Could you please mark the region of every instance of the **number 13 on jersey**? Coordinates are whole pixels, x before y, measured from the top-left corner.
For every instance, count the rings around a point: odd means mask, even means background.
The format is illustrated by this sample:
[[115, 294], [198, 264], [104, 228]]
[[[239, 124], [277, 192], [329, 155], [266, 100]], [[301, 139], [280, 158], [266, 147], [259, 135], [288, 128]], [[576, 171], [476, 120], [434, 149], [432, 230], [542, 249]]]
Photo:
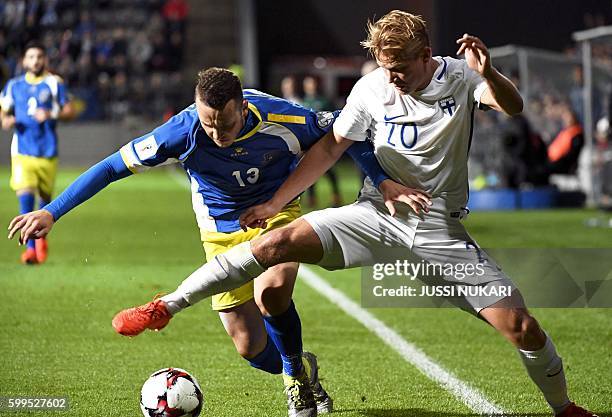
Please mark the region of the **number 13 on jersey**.
[[[246, 181], [251, 184], [255, 184], [259, 178], [259, 169], [255, 167], [246, 170], [245, 177]], [[232, 172], [232, 174], [235, 178], [240, 186], [241, 187], [245, 187], [246, 185], [239, 170], [237, 170]]]

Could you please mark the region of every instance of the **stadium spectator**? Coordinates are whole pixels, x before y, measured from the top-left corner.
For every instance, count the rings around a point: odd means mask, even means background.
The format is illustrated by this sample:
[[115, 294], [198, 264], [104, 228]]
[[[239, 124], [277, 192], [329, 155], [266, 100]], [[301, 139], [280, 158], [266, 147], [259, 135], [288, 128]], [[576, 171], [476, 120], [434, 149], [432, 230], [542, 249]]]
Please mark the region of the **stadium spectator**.
[[533, 130], [527, 118], [522, 113], [508, 118], [501, 124], [501, 135], [504, 148], [504, 153], [502, 163], [502, 173], [503, 181], [507, 187], [516, 189], [521, 187], [524, 183], [529, 183], [535, 186], [548, 184], [548, 175], [542, 172], [542, 168], [546, 163], [547, 159], [546, 146], [539, 134]]
[[184, 34], [185, 24], [187, 19], [189, 8], [187, 2], [184, 0], [167, 0], [163, 7], [162, 12], [163, 16], [165, 19], [171, 32], [178, 31], [182, 35]]
[[302, 101], [304, 106], [308, 108], [311, 108], [316, 111], [328, 111], [332, 110], [332, 106], [329, 100], [325, 96], [321, 94], [320, 90], [319, 81], [316, 77], [308, 75], [303, 80], [303, 86], [304, 96]]
[[560, 116], [563, 124], [563, 128], [548, 147], [547, 151], [548, 157], [547, 171], [551, 174], [575, 174], [578, 163], [578, 159], [584, 143], [583, 129], [579, 122], [575, 112], [571, 109], [569, 105], [565, 104], [561, 109]]
[[300, 104], [302, 103], [302, 99], [300, 97], [297, 89], [297, 85], [296, 81], [295, 76], [291, 75], [286, 75], [281, 81], [280, 90], [281, 88], [281, 94], [284, 99]]

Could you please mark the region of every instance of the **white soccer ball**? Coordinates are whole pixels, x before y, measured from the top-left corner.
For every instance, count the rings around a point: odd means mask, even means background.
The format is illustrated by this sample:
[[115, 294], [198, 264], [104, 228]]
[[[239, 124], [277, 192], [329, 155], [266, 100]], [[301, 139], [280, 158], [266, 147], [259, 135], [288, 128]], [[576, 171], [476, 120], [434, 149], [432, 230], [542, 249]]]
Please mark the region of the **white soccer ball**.
[[140, 404], [144, 417], [195, 417], [200, 414], [203, 404], [203, 396], [202, 391], [196, 379], [185, 370], [178, 368], [167, 368], [154, 372], [145, 382], [141, 391], [141, 399]]

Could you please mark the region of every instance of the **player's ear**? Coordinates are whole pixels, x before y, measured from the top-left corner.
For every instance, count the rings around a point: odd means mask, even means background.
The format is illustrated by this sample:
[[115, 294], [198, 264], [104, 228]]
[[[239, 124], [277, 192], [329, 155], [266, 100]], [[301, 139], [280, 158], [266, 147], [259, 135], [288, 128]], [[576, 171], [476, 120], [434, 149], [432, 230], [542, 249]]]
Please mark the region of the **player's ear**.
[[245, 99], [243, 99], [242, 102], [242, 112], [245, 117], [248, 113], [248, 101]]
[[429, 62], [432, 56], [432, 48], [427, 46], [428, 47], [424, 47], [422, 54], [423, 60], [425, 63]]

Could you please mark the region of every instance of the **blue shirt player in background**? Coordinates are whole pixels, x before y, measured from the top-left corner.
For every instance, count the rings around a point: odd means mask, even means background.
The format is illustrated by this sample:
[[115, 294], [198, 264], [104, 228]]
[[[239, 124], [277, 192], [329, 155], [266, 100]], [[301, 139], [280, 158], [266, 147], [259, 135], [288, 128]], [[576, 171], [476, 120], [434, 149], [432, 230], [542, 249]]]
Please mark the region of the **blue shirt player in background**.
[[[88, 170], [43, 210], [16, 217], [11, 224], [12, 231], [21, 226], [23, 232], [38, 237], [45, 236], [60, 217], [99, 191], [111, 182], [153, 167], [178, 162], [186, 170], [191, 185], [193, 206], [207, 259], [210, 260], [234, 246], [289, 223], [300, 216], [299, 199], [292, 201], [278, 214], [256, 229], [240, 230], [239, 217], [247, 208], [268, 201], [298, 164], [300, 155], [329, 132], [338, 112], [315, 112], [288, 101], [253, 90], [243, 90], [238, 77], [226, 69], [211, 68], [198, 74], [194, 103], [163, 125], [123, 146], [120, 150]], [[239, 353], [254, 367], [275, 374], [283, 372], [290, 417], [312, 417], [319, 413], [332, 411], [332, 401], [318, 381], [316, 356], [302, 350], [301, 322], [291, 298], [298, 268], [298, 263], [286, 263], [270, 269], [253, 282], [232, 291], [216, 295], [212, 303]], [[376, 184], [391, 182], [374, 157], [373, 148], [366, 142], [357, 142], [347, 151]], [[185, 306], [173, 306], [162, 297], [148, 304], [163, 312], [153, 329], [160, 329], [166, 325], [173, 309]], [[130, 336], [137, 335], [127, 322], [116, 320], [112, 324], [119, 333]]]
[[[6, 130], [14, 129], [11, 147], [11, 187], [16, 193], [19, 200], [21, 213], [31, 212], [34, 208], [36, 194], [39, 198], [39, 208], [43, 207], [51, 201], [57, 168], [57, 141], [56, 126], [58, 118], [69, 118], [72, 114], [72, 108], [69, 104], [66, 88], [60, 77], [46, 71], [46, 54], [43, 46], [36, 43], [30, 43], [25, 47], [23, 63], [26, 73], [10, 80], [3, 88], [0, 98], [2, 128]], [[43, 263], [47, 257], [47, 243], [45, 238], [35, 240], [28, 240], [26, 249], [20, 257], [23, 264]]]

